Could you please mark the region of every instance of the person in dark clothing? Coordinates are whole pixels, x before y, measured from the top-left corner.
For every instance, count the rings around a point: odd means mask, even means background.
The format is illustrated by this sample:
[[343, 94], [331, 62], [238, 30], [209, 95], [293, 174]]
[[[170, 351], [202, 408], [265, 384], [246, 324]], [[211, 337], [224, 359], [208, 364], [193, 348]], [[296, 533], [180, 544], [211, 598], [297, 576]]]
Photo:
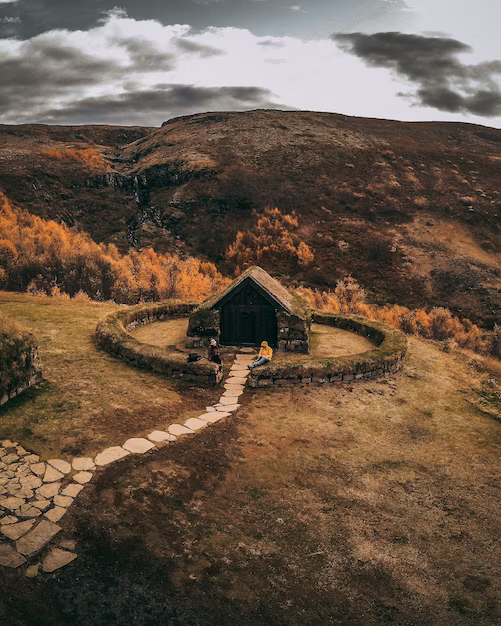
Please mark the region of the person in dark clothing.
[[209, 360], [219, 365], [222, 370], [222, 363], [220, 355], [220, 347], [215, 338], [211, 338], [209, 346], [208, 355]]

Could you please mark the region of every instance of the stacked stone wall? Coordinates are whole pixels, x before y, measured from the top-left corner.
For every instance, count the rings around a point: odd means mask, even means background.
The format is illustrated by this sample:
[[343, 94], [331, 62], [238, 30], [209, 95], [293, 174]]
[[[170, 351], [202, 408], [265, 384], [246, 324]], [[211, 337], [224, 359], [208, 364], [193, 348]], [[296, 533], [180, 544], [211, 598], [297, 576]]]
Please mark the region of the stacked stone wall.
[[281, 352], [292, 352], [308, 354], [309, 350], [309, 329], [310, 325], [309, 321], [294, 315], [291, 315], [285, 312], [277, 312], [278, 341], [278, 350]]
[[279, 387], [295, 385], [351, 383], [379, 379], [397, 373], [403, 365], [407, 349], [407, 339], [402, 332], [381, 323], [354, 316], [346, 316], [334, 314], [314, 313], [313, 322], [332, 326], [351, 331], [369, 338], [375, 345], [373, 350], [356, 355], [331, 358], [320, 358], [299, 356], [293, 361], [281, 359], [279, 355], [268, 365], [254, 369], [249, 378], [249, 386], [257, 388], [262, 387]]
[[0, 406], [17, 396], [30, 387], [34, 385], [41, 379], [42, 373], [41, 359], [33, 337], [28, 333], [23, 333], [19, 335], [8, 333], [0, 333]]
[[95, 333], [94, 338], [98, 346], [115, 356], [134, 366], [145, 368], [165, 375], [170, 378], [196, 383], [202, 386], [211, 386], [220, 382], [222, 375], [217, 365], [206, 361], [188, 363], [186, 354], [182, 352], [177, 352], [142, 343], [128, 333], [132, 328], [161, 320], [172, 319], [188, 316], [197, 305], [193, 303], [181, 303], [177, 302], [146, 306], [142, 305], [113, 313], [98, 324]]

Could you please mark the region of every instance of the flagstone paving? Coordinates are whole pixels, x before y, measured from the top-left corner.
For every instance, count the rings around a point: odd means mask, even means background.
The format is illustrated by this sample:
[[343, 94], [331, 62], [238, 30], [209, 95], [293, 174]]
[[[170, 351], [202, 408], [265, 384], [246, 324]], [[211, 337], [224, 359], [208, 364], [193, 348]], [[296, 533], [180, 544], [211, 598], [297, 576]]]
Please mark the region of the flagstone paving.
[[[69, 461], [62, 459], [50, 459], [42, 462], [39, 456], [26, 450], [18, 443], [8, 439], [0, 441], [0, 540], [0, 566], [17, 568], [26, 563], [26, 557], [33, 557], [53, 540], [62, 529], [57, 523], [63, 516], [87, 483], [91, 481], [95, 472], [132, 454], [143, 454], [175, 441], [180, 436], [188, 436], [229, 416], [240, 407], [236, 400], [243, 394], [249, 373], [246, 365], [253, 361], [254, 355], [238, 354], [224, 383], [224, 391], [217, 403], [206, 408], [200, 416], [187, 419], [184, 424], [171, 424], [163, 430], [154, 430], [145, 437], [130, 438], [121, 446], [112, 446], [97, 454], [95, 458], [77, 457]], [[59, 542], [59, 547], [52, 548], [41, 563], [28, 564], [24, 570], [27, 577], [36, 577], [40, 571], [51, 573], [73, 561], [78, 556], [73, 551], [76, 543], [68, 540]]]
[[48, 573], [52, 572], [66, 565], [72, 561], [77, 558], [77, 554], [58, 548], [53, 548], [44, 560], [42, 564], [42, 570]]
[[126, 450], [132, 453], [137, 454], [141, 454], [146, 452], [150, 450], [156, 446], [150, 441], [146, 439], [142, 438], [131, 438], [124, 443], [122, 447]]

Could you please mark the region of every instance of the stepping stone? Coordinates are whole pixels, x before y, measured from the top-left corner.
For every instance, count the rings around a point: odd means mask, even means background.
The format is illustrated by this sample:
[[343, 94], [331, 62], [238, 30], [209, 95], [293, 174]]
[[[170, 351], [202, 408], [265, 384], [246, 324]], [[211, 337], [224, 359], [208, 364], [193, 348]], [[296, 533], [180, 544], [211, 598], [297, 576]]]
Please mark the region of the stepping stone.
[[32, 506], [31, 503], [27, 503], [23, 505], [16, 512], [16, 514], [22, 517], [36, 517], [41, 515], [41, 511], [37, 508]]
[[95, 459], [96, 465], [100, 466], [104, 466], [116, 461], [129, 455], [131, 453], [120, 446], [114, 446], [106, 449], [102, 452], [97, 455]]
[[137, 454], [142, 454], [156, 447], [153, 443], [143, 438], [132, 438], [128, 439], [122, 447], [126, 450], [132, 453]]
[[215, 423], [220, 420], [226, 417], [231, 415], [231, 413], [214, 411], [215, 412], [201, 416], [200, 417], [199, 419], [204, 420], [209, 423]]
[[52, 509], [48, 511], [45, 513], [45, 517], [52, 522], [58, 522], [63, 516], [66, 512], [67, 508], [57, 506]]
[[58, 495], [54, 497], [54, 502], [56, 506], [68, 508], [72, 503], [74, 498], [68, 496]]
[[59, 548], [53, 548], [46, 557], [43, 561], [42, 566], [42, 570], [47, 573], [50, 573], [68, 564], [77, 558], [77, 554], [63, 550]]
[[173, 424], [168, 427], [168, 432], [173, 435], [177, 437], [181, 435], [194, 433], [193, 432], [193, 431], [185, 426], [178, 424]]
[[148, 439], [156, 443], [163, 443], [169, 441], [175, 441], [176, 437], [175, 436], [163, 431], [156, 430], [148, 435]]
[[73, 476], [73, 479], [77, 482], [81, 484], [85, 484], [89, 482], [92, 479], [93, 475], [91, 472], [87, 472], [83, 471]]
[[7, 455], [3, 457], [3, 463], [7, 464], [8, 465], [13, 463], [19, 459], [19, 457], [17, 454], [11, 453], [12, 454], [7, 454]]
[[[210, 422], [213, 418], [217, 420], [221, 419], [225, 416], [223, 412], [213, 411], [215, 412], [206, 413], [198, 417], [200, 418], [197, 419], [203, 420], [207, 422]], [[231, 415], [227, 412], [227, 416]]]
[[26, 451], [22, 446], [18, 446], [16, 447], [17, 453], [21, 456], [23, 456], [28, 455], [28, 451]]
[[27, 485], [22, 485], [21, 488], [16, 494], [17, 497], [21, 497], [27, 499], [28, 499], [32, 498], [34, 494], [33, 489], [32, 489]]
[[78, 471], [89, 471], [95, 469], [95, 464], [92, 458], [86, 457], [77, 457], [72, 460], [72, 464], [73, 470]]
[[[77, 496], [84, 487], [84, 486], [80, 484], [73, 483], [69, 485], [61, 492], [61, 496], [68, 496], [74, 498]], [[56, 499], [53, 500], [56, 502], [57, 505]]]
[[250, 347], [244, 347], [240, 349], [240, 353], [248, 353], [255, 354], [255, 352], [254, 348]]
[[0, 525], [4, 525], [16, 523], [18, 520], [15, 516], [11, 516], [7, 515], [0, 519]]
[[242, 392], [245, 388], [245, 386], [241, 384], [225, 383], [224, 386], [225, 390], [242, 390]]
[[51, 504], [50, 500], [44, 499], [46, 500], [39, 500], [31, 502], [30, 503], [32, 506], [42, 511], [46, 510]]
[[215, 412], [216, 408], [215, 410], [214, 406], [209, 406], [211, 407], [206, 407], [206, 411], [207, 413], [214, 412]]
[[27, 475], [29, 476], [22, 476], [20, 479], [20, 483], [23, 484], [29, 485], [32, 489], [36, 489], [42, 485], [42, 480], [37, 476], [31, 475]]
[[59, 546], [62, 550], [63, 549], [71, 551], [75, 550], [76, 545], [76, 541], [74, 540], [64, 540], [60, 541]]
[[40, 565], [38, 562], [37, 564], [30, 566], [26, 569], [26, 576], [29, 578], [35, 578], [38, 574]]
[[45, 465], [44, 461], [39, 463], [35, 463], [31, 465], [30, 466], [31, 471], [38, 476], [42, 476], [45, 472]]
[[31, 454], [23, 458], [23, 461], [26, 463], [32, 464], [37, 463], [39, 462], [40, 458], [39, 456], [34, 454]]
[[66, 474], [70, 473], [71, 469], [71, 464], [66, 461], [59, 459], [51, 459], [47, 461], [48, 464], [63, 474]]
[[8, 544], [0, 544], [0, 565], [7, 567], [16, 568], [25, 563], [26, 559], [22, 556]]
[[16, 544], [17, 551], [22, 555], [29, 556], [36, 553], [50, 541], [61, 529], [61, 527], [47, 520], [42, 520], [37, 526], [26, 535], [17, 541]]
[[49, 483], [54, 482], [63, 479], [65, 475], [53, 467], [48, 465], [45, 472], [43, 479], [44, 484], [45, 483]]
[[247, 378], [239, 377], [230, 377], [226, 379], [225, 384], [236, 384], [243, 385], [247, 382]]
[[18, 445], [18, 442], [13, 442], [7, 439], [0, 442], [2, 446], [6, 448], [15, 447]]
[[29, 520], [17, 523], [8, 525], [2, 525], [1, 532], [7, 537], [13, 540], [17, 540], [25, 534], [31, 529], [35, 522], [35, 520]]
[[238, 404], [234, 404], [236, 405], [221, 405], [221, 407], [218, 407], [217, 410], [219, 412], [232, 412], [237, 410], [240, 405]]
[[223, 393], [223, 397], [231, 397], [233, 398], [238, 397], [243, 394], [243, 390], [227, 390]]
[[59, 493], [60, 488], [62, 483], [58, 482], [54, 483], [45, 484], [41, 487], [36, 490], [36, 494], [41, 499], [45, 499], [52, 498]]
[[223, 395], [220, 399], [219, 404], [222, 405], [233, 405], [237, 402], [236, 401], [234, 397], [230, 397]]
[[196, 418], [190, 418], [185, 421], [184, 425], [194, 431], [198, 430], [207, 426], [207, 422], [203, 420]]
[[0, 499], [0, 506], [11, 511], [13, 511], [21, 507], [25, 503], [24, 499], [12, 496], [5, 499]]

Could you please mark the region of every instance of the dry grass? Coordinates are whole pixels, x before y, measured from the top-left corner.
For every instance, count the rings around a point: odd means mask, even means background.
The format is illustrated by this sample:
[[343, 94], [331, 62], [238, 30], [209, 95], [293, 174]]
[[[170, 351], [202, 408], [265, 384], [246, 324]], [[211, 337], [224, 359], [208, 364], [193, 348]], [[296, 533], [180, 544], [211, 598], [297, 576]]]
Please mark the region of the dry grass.
[[[501, 598], [499, 487], [501, 425], [471, 404], [469, 395], [481, 393], [489, 373], [473, 370], [465, 353], [446, 354], [430, 343], [412, 338], [405, 372], [386, 382], [324, 388], [258, 391], [248, 396], [238, 418], [238, 439], [215, 448], [216, 430], [210, 444], [202, 442], [197, 455], [189, 455], [187, 441], [182, 455], [172, 448], [173, 460], [157, 458], [149, 470], [156, 474], [153, 483], [138, 465], [130, 469], [126, 490], [149, 484], [136, 503], [135, 515], [141, 507], [142, 538], [147, 533], [150, 560], [172, 555], [168, 578], [176, 593], [190, 596], [193, 609], [208, 605], [225, 617], [206, 619], [203, 624], [231, 624], [234, 619], [244, 624], [381, 624], [455, 626], [461, 624], [489, 626], [500, 621], [499, 602]], [[115, 541], [132, 541], [136, 531], [122, 531], [126, 505], [106, 517]], [[154, 501], [160, 507], [157, 520], [151, 514]], [[218, 437], [229, 436], [222, 424]]]
[[33, 333], [40, 347], [44, 380], [36, 390], [29, 390], [0, 409], [0, 438], [17, 439], [46, 458], [53, 456], [72, 456], [78, 454], [95, 454], [107, 445], [122, 444], [126, 438], [139, 435], [149, 430], [191, 417], [216, 399], [217, 391], [201, 390], [172, 382], [159, 375], [130, 367], [97, 349], [92, 342], [92, 335], [98, 321], [119, 307], [113, 304], [78, 301], [0, 292], [0, 310], [7, 318], [19, 321]]
[[184, 348], [186, 341], [186, 334], [188, 327], [188, 318], [183, 318], [157, 322], [136, 328], [131, 333], [138, 341], [160, 347], [173, 347], [177, 346]]
[[[374, 348], [373, 344], [365, 338], [344, 330], [313, 323], [310, 335], [311, 356], [330, 356], [334, 357], [361, 353]], [[173, 320], [162, 321], [136, 328], [131, 334], [139, 341], [161, 347], [177, 347], [184, 350], [186, 339], [186, 333], [188, 325], [188, 319], [177, 319]], [[287, 353], [283, 355], [294, 360], [294, 355]]]

